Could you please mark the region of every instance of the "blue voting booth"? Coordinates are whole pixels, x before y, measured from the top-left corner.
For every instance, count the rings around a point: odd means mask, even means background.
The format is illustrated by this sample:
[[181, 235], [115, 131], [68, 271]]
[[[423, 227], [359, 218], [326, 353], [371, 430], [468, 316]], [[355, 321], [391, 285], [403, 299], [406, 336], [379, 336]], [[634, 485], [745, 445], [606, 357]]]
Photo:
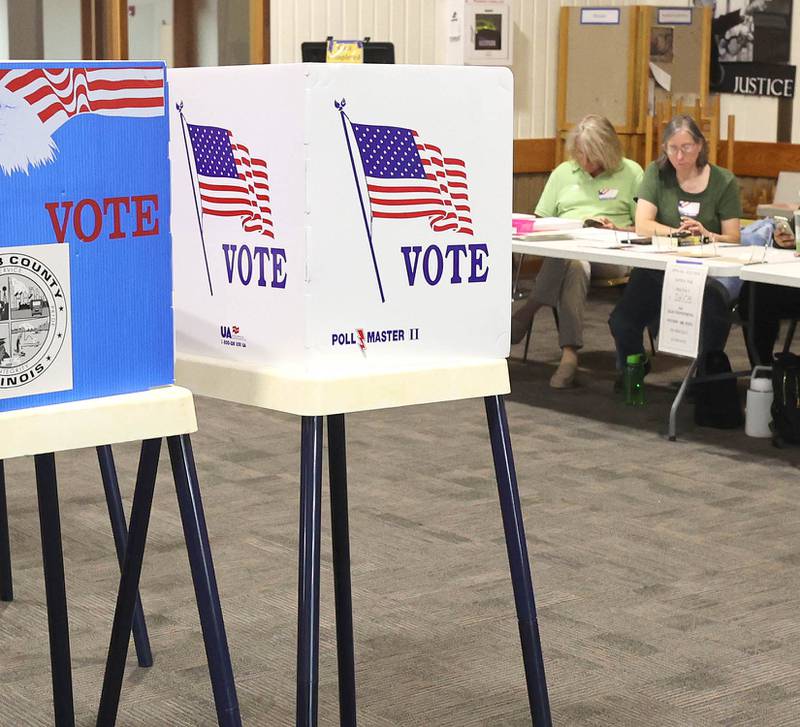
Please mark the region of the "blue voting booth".
[[[13, 600], [3, 460], [24, 455], [34, 455], [50, 645], [54, 724], [75, 724], [68, 616], [57, 485], [55, 453], [95, 445], [122, 576], [102, 695], [97, 724], [114, 724], [131, 630], [140, 666], [153, 665], [142, 605], [137, 596], [140, 564], [163, 437], [167, 440], [212, 680], [222, 724], [239, 727], [240, 719], [189, 433], [197, 429], [191, 392], [173, 385], [173, 339], [168, 94], [163, 62], [0, 63], [0, 428], [6, 433], [0, 442], [0, 602]], [[111, 444], [143, 441], [128, 536]]]
[[167, 87], [163, 62], [39, 63], [0, 62], [0, 375], [0, 411], [145, 390], [173, 382], [173, 341]]

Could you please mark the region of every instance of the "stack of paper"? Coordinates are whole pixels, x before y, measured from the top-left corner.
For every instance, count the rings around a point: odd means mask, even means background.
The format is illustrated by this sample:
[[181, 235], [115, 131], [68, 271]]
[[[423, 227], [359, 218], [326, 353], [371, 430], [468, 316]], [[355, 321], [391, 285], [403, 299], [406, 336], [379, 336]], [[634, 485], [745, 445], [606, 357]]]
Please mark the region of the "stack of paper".
[[517, 235], [523, 235], [540, 232], [551, 232], [581, 229], [583, 224], [582, 221], [555, 217], [537, 217], [529, 215], [514, 213], [512, 216], [512, 234]]

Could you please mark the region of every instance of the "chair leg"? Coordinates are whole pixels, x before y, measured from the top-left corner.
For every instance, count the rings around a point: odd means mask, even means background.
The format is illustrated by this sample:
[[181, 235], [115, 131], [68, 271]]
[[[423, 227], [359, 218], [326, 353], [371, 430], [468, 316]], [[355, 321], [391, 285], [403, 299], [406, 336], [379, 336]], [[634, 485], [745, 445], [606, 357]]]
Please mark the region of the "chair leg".
[[[117, 556], [121, 568], [123, 566], [128, 533], [111, 445], [103, 445], [96, 448], [111, 524]], [[139, 666], [144, 667], [152, 666], [153, 660], [148, 633], [140, 597], [137, 593], [132, 626], [134, 642]]]
[[173, 473], [194, 586], [219, 726], [224, 727], [241, 727], [241, 718], [230, 655], [219, 596], [197, 474], [189, 434], [168, 437], [168, 444]]
[[303, 416], [301, 427], [300, 525], [299, 530], [299, 569], [296, 722], [297, 727], [316, 727], [318, 711], [319, 637], [320, 558], [322, 451], [322, 416]]
[[528, 327], [526, 336], [524, 349], [523, 356], [523, 361], [527, 361], [529, 347], [532, 335], [533, 321], [532, 317]]
[[132, 622], [136, 601], [155, 485], [161, 445], [161, 438], [145, 440], [142, 445], [131, 511], [130, 524], [117, 598], [97, 720], [97, 727], [113, 727], [116, 720], [127, 653], [129, 645]]
[[8, 518], [4, 466], [4, 462], [0, 459], [0, 601], [13, 601], [13, 586]]
[[512, 301], [516, 299], [518, 294], [519, 286], [519, 281], [523, 265], [524, 255], [522, 254], [516, 254], [518, 258], [518, 263], [516, 271], [514, 274], [514, 281], [512, 289]]
[[336, 618], [340, 727], [357, 727], [353, 631], [347, 485], [345, 416], [340, 414], [327, 416], [330, 490], [331, 504], [333, 564]]
[[75, 722], [73, 700], [69, 630], [57, 486], [55, 458], [53, 453], [35, 455], [35, 466], [40, 524], [49, 633], [55, 726], [60, 727], [73, 727]]
[[484, 397], [503, 522], [522, 649], [530, 711], [535, 727], [551, 727], [552, 723], [537, 619], [533, 586], [510, 438], [504, 402], [501, 396]]

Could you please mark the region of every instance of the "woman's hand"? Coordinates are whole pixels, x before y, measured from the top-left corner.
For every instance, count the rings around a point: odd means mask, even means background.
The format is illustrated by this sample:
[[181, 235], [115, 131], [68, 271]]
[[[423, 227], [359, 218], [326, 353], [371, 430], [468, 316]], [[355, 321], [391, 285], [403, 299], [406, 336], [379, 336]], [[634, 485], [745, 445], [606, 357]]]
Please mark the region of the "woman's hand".
[[590, 218], [600, 224], [598, 226], [604, 229], [617, 229], [613, 221], [606, 217], [602, 216], [594, 216]]
[[795, 237], [790, 231], [780, 228], [776, 228], [773, 234], [775, 245], [781, 248], [795, 248]]
[[695, 235], [701, 237], [711, 237], [711, 233], [697, 220], [689, 217], [682, 217], [679, 231], [685, 231], [690, 233], [690, 235]]

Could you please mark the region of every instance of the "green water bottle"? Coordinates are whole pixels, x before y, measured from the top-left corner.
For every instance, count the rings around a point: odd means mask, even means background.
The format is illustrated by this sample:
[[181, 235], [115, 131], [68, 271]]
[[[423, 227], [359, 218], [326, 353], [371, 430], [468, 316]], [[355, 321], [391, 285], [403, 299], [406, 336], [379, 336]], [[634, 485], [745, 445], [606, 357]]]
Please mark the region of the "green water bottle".
[[624, 372], [624, 385], [625, 401], [626, 405], [635, 406], [645, 406], [644, 379], [645, 372], [644, 367], [644, 354], [633, 354], [627, 356]]

